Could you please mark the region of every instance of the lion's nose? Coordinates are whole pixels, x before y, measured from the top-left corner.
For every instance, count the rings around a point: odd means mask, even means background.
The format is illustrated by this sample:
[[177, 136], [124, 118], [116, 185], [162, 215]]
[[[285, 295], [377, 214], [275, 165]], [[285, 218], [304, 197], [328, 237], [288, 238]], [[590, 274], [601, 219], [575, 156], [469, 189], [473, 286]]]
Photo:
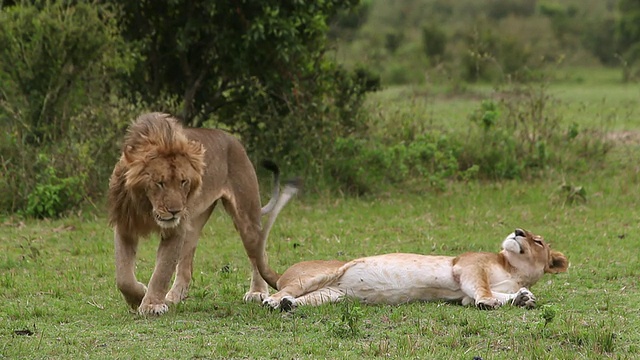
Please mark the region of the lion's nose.
[[166, 210], [172, 215], [173, 215], [175, 218], [176, 214], [180, 213], [180, 210], [170, 209]]

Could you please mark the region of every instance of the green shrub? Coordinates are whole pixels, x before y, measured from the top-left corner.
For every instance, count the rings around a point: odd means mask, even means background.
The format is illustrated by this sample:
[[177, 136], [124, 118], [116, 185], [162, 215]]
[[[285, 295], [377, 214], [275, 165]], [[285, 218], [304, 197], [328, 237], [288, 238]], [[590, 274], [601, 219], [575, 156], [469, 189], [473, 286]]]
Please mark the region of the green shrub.
[[352, 194], [362, 195], [379, 191], [388, 186], [403, 184], [416, 180], [420, 181], [424, 185], [437, 189], [443, 188], [446, 180], [458, 178], [468, 179], [475, 168], [466, 174], [458, 170], [457, 156], [461, 145], [444, 135], [435, 132], [418, 134], [412, 140], [386, 139], [358, 138], [354, 136], [337, 139], [331, 158], [325, 165], [328, 172], [342, 191]]
[[429, 24], [422, 27], [422, 41], [425, 53], [432, 63], [432, 66], [441, 61], [444, 56], [446, 48], [447, 42], [447, 36], [445, 32], [439, 27], [433, 24]]
[[560, 106], [560, 102], [549, 94], [545, 83], [538, 83], [524, 86], [514, 85], [497, 93], [499, 100], [486, 100], [469, 116], [471, 124], [468, 141], [464, 142], [462, 154], [458, 159], [462, 170], [477, 165], [479, 176], [492, 179], [509, 179], [533, 177], [552, 167], [568, 169], [587, 160], [592, 163], [602, 160], [611, 147], [604, 135], [605, 131], [596, 129], [582, 130], [574, 122], [564, 129], [560, 126], [562, 119], [557, 110]]
[[465, 81], [475, 82], [480, 81], [498, 81], [513, 80], [522, 82], [531, 80], [536, 74], [536, 70], [541, 69], [545, 62], [538, 61], [527, 44], [520, 38], [507, 34], [496, 35], [495, 29], [485, 24], [479, 24], [464, 35], [466, 51], [461, 57], [462, 77]]
[[350, 301], [346, 301], [340, 304], [342, 314], [339, 321], [331, 321], [328, 326], [331, 333], [338, 338], [354, 338], [359, 336], [361, 332], [361, 320], [364, 315], [364, 312], [356, 302]]
[[[116, 94], [117, 83], [115, 79], [121, 72], [126, 72], [130, 64], [122, 54], [126, 52], [117, 32], [113, 18], [107, 8], [96, 4], [80, 3], [74, 4], [64, 1], [37, 1], [32, 3], [24, 2], [0, 10], [0, 120], [0, 163], [2, 167], [0, 178], [0, 213], [20, 211], [33, 217], [56, 216], [79, 204], [78, 198], [68, 192], [72, 189], [82, 199], [101, 195], [106, 187], [108, 177], [106, 168], [112, 167], [118, 154], [115, 136], [119, 136], [123, 119], [128, 121], [133, 117], [120, 117], [137, 105], [121, 103]], [[93, 179], [86, 185], [84, 179]]]
[[[318, 63], [326, 69], [306, 81], [297, 84], [298, 96], [286, 100], [291, 103], [289, 112], [278, 117], [279, 105], [273, 98], [266, 87], [247, 94], [246, 107], [231, 118], [216, 118], [209, 122], [206, 126], [224, 127], [239, 135], [255, 162], [265, 158], [275, 159], [291, 171], [320, 183], [323, 163], [332, 151], [336, 138], [345, 137], [350, 134], [366, 132], [366, 125], [363, 120], [360, 109], [365, 93], [377, 89], [379, 85], [379, 78], [361, 66], [352, 71], [327, 63]], [[334, 69], [329, 73], [328, 67]]]
[[[83, 188], [86, 181], [86, 174], [80, 174], [76, 176], [61, 178], [57, 175], [56, 170], [52, 165], [45, 165], [44, 171], [37, 176], [37, 183], [28, 195], [25, 215], [38, 218], [46, 218], [57, 217], [74, 208], [80, 203], [83, 198], [84, 194]], [[41, 154], [38, 157], [40, 162], [50, 162], [46, 155]]]
[[396, 52], [396, 51], [401, 45], [404, 39], [404, 33], [401, 31], [390, 31], [392, 32], [387, 32], [385, 35], [385, 47], [388, 52], [392, 54]]
[[605, 18], [589, 21], [582, 36], [582, 45], [596, 57], [604, 65], [611, 66], [618, 65], [619, 61], [616, 57], [617, 52], [616, 45], [616, 30], [614, 17], [613, 16]]

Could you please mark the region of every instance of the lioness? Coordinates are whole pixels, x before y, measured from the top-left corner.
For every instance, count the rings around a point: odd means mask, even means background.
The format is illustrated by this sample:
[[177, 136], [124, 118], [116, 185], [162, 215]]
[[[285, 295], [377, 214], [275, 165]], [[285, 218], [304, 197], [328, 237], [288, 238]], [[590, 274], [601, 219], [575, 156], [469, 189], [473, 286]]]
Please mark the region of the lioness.
[[[268, 295], [268, 284], [275, 288], [278, 275], [269, 267], [265, 253], [265, 243], [269, 228], [262, 229], [261, 215], [273, 210], [279, 189], [277, 168], [274, 163], [268, 166], [274, 174], [274, 197], [265, 208], [261, 208], [258, 183], [255, 171], [241, 143], [233, 136], [220, 130], [185, 128], [168, 114], [150, 113], [139, 116], [128, 130], [123, 146], [123, 152], [112, 173], [109, 184], [109, 222], [114, 227], [115, 241], [116, 282], [127, 303], [141, 314], [164, 314], [168, 309], [167, 304], [181, 302], [186, 296], [192, 275], [192, 262], [201, 231], [220, 199], [227, 213], [232, 217], [252, 266], [252, 278], [250, 288], [244, 297], [244, 301], [260, 301]], [[136, 253], [139, 239], [154, 232], [160, 234], [155, 267], [147, 287], [136, 279], [135, 272]], [[170, 290], [169, 285], [175, 271], [177, 276]]]
[[339, 261], [308, 261], [297, 263], [285, 271], [277, 282], [278, 292], [262, 301], [265, 305], [287, 311], [302, 305], [318, 305], [329, 302], [338, 302], [346, 296], [356, 298], [365, 303], [384, 304], [396, 304], [408, 302], [440, 300], [460, 302], [464, 305], [474, 304], [481, 309], [494, 309], [511, 302], [514, 306], [535, 307], [535, 296], [526, 288], [533, 285], [546, 273], [565, 272], [568, 266], [567, 258], [561, 253], [551, 250], [543, 238], [521, 229], [517, 229], [502, 242], [502, 250], [498, 253], [471, 252], [456, 256], [434, 256], [400, 253], [388, 254], [361, 258], [347, 262]]

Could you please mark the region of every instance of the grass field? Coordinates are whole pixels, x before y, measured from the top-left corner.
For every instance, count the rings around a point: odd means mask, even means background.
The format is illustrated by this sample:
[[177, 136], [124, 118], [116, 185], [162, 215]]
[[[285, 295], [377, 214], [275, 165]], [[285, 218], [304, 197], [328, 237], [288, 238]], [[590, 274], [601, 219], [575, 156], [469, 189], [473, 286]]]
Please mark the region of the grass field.
[[[534, 310], [506, 307], [492, 312], [442, 303], [424, 303], [395, 306], [366, 306], [351, 302], [301, 309], [292, 314], [271, 312], [257, 304], [244, 304], [241, 299], [249, 284], [249, 264], [230, 220], [218, 209], [205, 229], [196, 257], [194, 279], [189, 298], [161, 318], [144, 318], [131, 314], [115, 286], [112, 237], [102, 211], [54, 221], [38, 221], [7, 218], [0, 220], [0, 359], [102, 359], [315, 358], [358, 359], [362, 358], [491, 359], [634, 359], [640, 356], [640, 166], [640, 141], [620, 142], [610, 154], [606, 165], [581, 175], [550, 172], [547, 177], [533, 182], [451, 183], [443, 192], [396, 191], [361, 199], [303, 194], [283, 211], [271, 235], [268, 250], [271, 265], [280, 272], [296, 261], [315, 259], [345, 259], [394, 251], [453, 255], [468, 251], [498, 251], [502, 239], [517, 226], [541, 235], [571, 260], [568, 273], [546, 276], [531, 289], [540, 303]], [[628, 112], [616, 120], [615, 131], [640, 134], [638, 88], [571, 82], [552, 87], [566, 103], [566, 117], [597, 123], [599, 113]], [[414, 106], [432, 112], [434, 119], [466, 119], [467, 109], [476, 106], [478, 100], [429, 98], [429, 107], [409, 97]], [[146, 283], [152, 271], [157, 238], [140, 245], [137, 277]], [[585, 188], [587, 201], [570, 204], [571, 196], [558, 190], [562, 182]], [[398, 94], [417, 89], [390, 89], [375, 96], [402, 101]]]

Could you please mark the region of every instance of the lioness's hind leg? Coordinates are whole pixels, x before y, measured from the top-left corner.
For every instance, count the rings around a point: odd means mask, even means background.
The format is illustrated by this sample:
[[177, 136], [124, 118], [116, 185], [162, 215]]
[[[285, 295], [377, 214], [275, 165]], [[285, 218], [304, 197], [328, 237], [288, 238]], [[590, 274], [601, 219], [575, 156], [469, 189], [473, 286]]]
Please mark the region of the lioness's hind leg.
[[285, 298], [294, 299], [305, 294], [305, 290], [298, 283], [294, 283], [285, 286], [277, 292], [266, 298], [262, 301], [262, 305], [268, 306], [273, 309], [276, 309], [280, 307], [282, 302]]
[[135, 272], [135, 264], [138, 241], [138, 238], [127, 237], [119, 233], [117, 226], [114, 235], [116, 274], [116, 283], [118, 288], [123, 295], [127, 303], [134, 309], [139, 306], [147, 291], [147, 287], [136, 279]]
[[304, 305], [316, 306], [327, 303], [333, 303], [341, 301], [346, 295], [344, 291], [338, 288], [332, 287], [326, 287], [311, 292], [295, 299], [295, 306], [306, 306]]
[[284, 296], [280, 302], [280, 307], [281, 311], [288, 312], [293, 311], [297, 307], [297, 303], [296, 299], [290, 296]]
[[173, 304], [178, 303], [186, 298], [192, 277], [193, 271], [193, 261], [197, 245], [198, 244], [202, 229], [206, 223], [215, 207], [215, 202], [211, 207], [197, 217], [192, 219], [190, 223], [190, 227], [186, 232], [185, 238], [178, 264], [176, 267], [176, 276], [172, 287], [165, 297], [166, 302]]

